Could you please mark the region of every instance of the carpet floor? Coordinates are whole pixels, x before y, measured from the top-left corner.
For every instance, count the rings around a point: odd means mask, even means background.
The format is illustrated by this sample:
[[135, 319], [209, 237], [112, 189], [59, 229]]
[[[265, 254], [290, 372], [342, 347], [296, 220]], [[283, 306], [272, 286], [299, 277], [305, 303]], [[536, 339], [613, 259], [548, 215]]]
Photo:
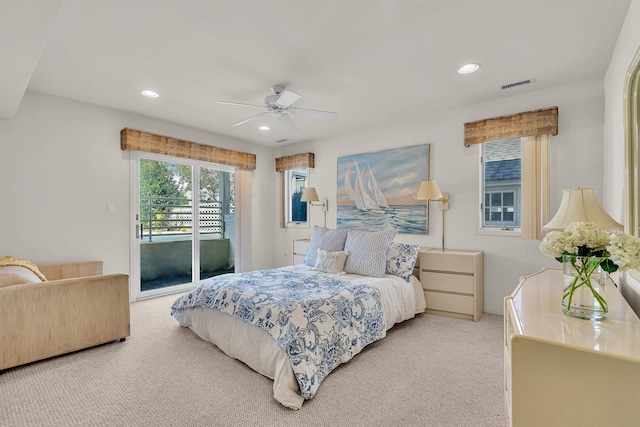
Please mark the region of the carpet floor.
[[502, 316], [486, 314], [477, 322], [426, 314], [419, 315], [392, 328], [384, 339], [372, 344], [348, 363], [334, 370], [324, 381], [315, 397], [305, 403], [300, 411], [288, 410], [273, 399], [271, 380], [253, 371], [242, 363], [228, 357], [211, 344], [201, 340], [189, 329], [181, 327], [169, 314], [175, 295], [133, 303], [131, 307], [131, 335], [124, 343], [116, 342], [6, 370], [0, 376], [0, 426], [7, 426], [319, 426], [504, 426]]

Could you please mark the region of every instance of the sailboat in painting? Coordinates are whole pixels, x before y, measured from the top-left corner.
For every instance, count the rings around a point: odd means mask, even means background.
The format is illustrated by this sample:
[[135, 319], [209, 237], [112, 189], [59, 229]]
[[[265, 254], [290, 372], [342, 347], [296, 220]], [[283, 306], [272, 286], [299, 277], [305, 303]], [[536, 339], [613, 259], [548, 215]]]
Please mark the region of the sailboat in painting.
[[[355, 161], [348, 166], [345, 177], [344, 186], [347, 197], [355, 202], [357, 208], [362, 211], [368, 211], [385, 210], [390, 207], [382, 192], [369, 165], [367, 165], [367, 169], [361, 172]], [[353, 181], [352, 174], [352, 166], [355, 170], [355, 181]]]

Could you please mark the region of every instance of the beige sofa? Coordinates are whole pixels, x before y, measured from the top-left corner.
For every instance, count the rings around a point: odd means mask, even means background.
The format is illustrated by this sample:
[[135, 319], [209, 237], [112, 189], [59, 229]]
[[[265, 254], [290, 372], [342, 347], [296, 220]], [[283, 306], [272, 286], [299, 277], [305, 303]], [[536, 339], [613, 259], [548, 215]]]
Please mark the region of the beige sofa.
[[51, 357], [116, 340], [123, 341], [130, 333], [128, 274], [102, 275], [103, 267], [102, 261], [83, 262], [37, 266], [48, 280], [43, 282], [26, 283], [0, 287], [0, 370]]

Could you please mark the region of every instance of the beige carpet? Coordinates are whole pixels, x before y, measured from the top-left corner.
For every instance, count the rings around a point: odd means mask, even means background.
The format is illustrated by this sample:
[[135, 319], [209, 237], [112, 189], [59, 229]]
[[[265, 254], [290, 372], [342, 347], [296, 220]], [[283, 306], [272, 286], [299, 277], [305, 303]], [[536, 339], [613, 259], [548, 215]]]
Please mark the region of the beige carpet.
[[477, 322], [423, 314], [394, 327], [384, 339], [371, 345], [347, 364], [336, 369], [325, 379], [314, 399], [307, 401], [298, 412], [281, 407], [272, 397], [272, 381], [252, 371], [245, 365], [226, 356], [211, 344], [204, 342], [188, 329], [180, 327], [168, 312], [175, 295], [134, 303], [131, 308], [131, 336], [123, 343], [115, 342], [5, 371], [0, 377], [0, 426], [13, 426], [343, 426], [503, 426], [503, 379], [502, 316], [485, 315]]

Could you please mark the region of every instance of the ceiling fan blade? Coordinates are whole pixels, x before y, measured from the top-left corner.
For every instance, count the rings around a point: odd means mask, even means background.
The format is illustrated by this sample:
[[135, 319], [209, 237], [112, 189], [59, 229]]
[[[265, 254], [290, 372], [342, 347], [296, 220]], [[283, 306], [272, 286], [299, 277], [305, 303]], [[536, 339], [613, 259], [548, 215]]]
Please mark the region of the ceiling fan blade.
[[217, 103], [222, 104], [229, 105], [246, 106], [251, 107], [255, 107], [264, 108], [264, 106], [260, 105], [249, 104], [233, 102], [225, 101], [217, 101]]
[[303, 96], [299, 94], [294, 92], [285, 90], [285, 91], [281, 93], [279, 98], [277, 99], [276, 104], [283, 107], [289, 107], [295, 102]]
[[316, 110], [307, 109], [299, 108], [292, 108], [288, 110], [294, 114], [301, 116], [305, 116], [310, 117], [326, 119], [337, 119], [337, 113], [335, 112]]
[[286, 130], [290, 132], [294, 132], [298, 131], [298, 128], [289, 115], [285, 114], [281, 114], [278, 118], [278, 121], [283, 127]]
[[238, 122], [233, 124], [232, 126], [236, 126], [241, 125], [259, 117], [270, 113], [268, 112], [263, 112], [255, 115], [242, 120]]

